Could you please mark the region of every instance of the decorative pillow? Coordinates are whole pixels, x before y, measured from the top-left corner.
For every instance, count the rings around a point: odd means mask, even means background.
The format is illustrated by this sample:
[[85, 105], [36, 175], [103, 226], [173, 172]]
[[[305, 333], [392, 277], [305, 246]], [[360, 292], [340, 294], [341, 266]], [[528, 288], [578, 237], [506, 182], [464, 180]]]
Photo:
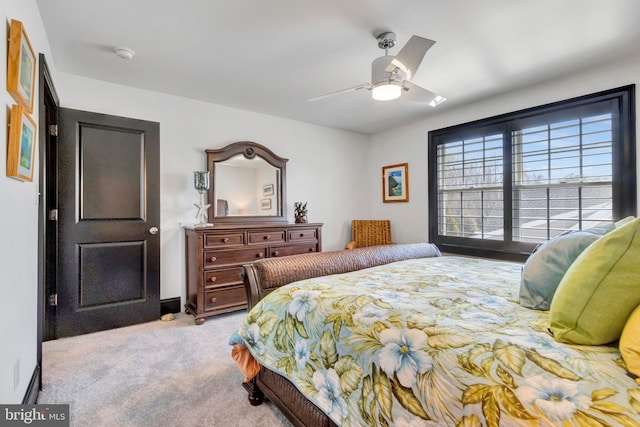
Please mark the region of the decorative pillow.
[[640, 258], [640, 219], [636, 219], [612, 231], [599, 239], [582, 252], [568, 270], [558, 286], [550, 307], [551, 321], [550, 329], [557, 341], [576, 344], [597, 345], [607, 344], [619, 339], [626, 322], [633, 311], [640, 303], [640, 269], [638, 265]]
[[519, 296], [521, 305], [528, 308], [539, 310], [549, 310], [552, 299], [560, 282], [567, 270], [576, 259], [587, 247], [614, 228], [613, 223], [607, 226], [562, 234], [546, 242], [540, 246], [532, 253], [524, 264]]
[[619, 220], [620, 221], [615, 222], [615, 228], [619, 228], [627, 224], [635, 219], [635, 217], [633, 216], [629, 216], [624, 218]]
[[[640, 305], [634, 311], [627, 321], [622, 333], [619, 344], [620, 352], [629, 372], [639, 378], [640, 376]], [[640, 378], [636, 380], [640, 382]]]

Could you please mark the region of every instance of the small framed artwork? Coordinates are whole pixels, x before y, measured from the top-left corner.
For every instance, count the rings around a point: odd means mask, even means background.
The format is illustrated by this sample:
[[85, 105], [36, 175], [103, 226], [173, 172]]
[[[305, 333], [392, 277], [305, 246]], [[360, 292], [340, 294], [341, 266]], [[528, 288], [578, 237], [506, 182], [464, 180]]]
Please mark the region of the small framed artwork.
[[18, 104], [22, 105], [31, 114], [33, 109], [35, 82], [36, 62], [36, 57], [25, 30], [22, 22], [12, 19], [10, 27], [7, 64], [7, 90]]
[[263, 185], [262, 192], [263, 196], [272, 196], [274, 193], [274, 186], [273, 184]]
[[11, 111], [9, 136], [7, 152], [7, 163], [6, 170], [7, 176], [30, 182], [33, 180], [33, 173], [37, 128], [35, 121], [28, 114], [23, 106], [19, 105], [13, 105]]
[[408, 163], [404, 163], [395, 165], [385, 166], [382, 169], [382, 180], [383, 202], [408, 202], [409, 198]]
[[271, 203], [271, 199], [262, 199], [260, 202], [260, 206], [261, 210], [270, 210], [272, 206]]

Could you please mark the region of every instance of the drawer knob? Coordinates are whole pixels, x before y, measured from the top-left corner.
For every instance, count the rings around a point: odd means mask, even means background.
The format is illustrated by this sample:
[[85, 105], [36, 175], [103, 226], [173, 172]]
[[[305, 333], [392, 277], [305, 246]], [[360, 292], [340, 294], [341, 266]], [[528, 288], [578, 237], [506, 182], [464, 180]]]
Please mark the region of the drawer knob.
[[309, 252], [314, 252], [314, 248], [309, 248]]
[[217, 259], [218, 258], [214, 256], [213, 255], [210, 259], [211, 262], [215, 262]]
[[304, 237], [304, 234], [302, 233], [300, 233], [299, 237]]
[[229, 240], [228, 236], [227, 238], [226, 236], [223, 240], [224, 243], [227, 243]]
[[216, 297], [212, 297], [211, 299], [210, 297], [210, 302], [213, 303], [214, 303], [218, 300], [217, 299]]
[[264, 238], [266, 240], [268, 240], [272, 237], [269, 235], [265, 235]]
[[279, 255], [279, 251], [274, 251], [272, 255], [274, 256], [278, 256]]
[[218, 279], [214, 276], [212, 276], [210, 279], [211, 282], [214, 282]]

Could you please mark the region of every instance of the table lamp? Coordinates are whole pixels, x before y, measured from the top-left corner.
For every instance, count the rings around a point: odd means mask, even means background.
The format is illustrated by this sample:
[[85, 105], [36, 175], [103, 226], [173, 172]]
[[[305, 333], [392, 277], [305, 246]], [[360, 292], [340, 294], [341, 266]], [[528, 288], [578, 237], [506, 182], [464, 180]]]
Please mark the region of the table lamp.
[[193, 203], [198, 209], [196, 216], [198, 223], [194, 226], [199, 227], [213, 226], [213, 224], [208, 222], [208, 208], [212, 205], [208, 204], [205, 204], [205, 194], [209, 189], [210, 183], [209, 179], [210, 171], [194, 171], [194, 188], [198, 191], [200, 196], [199, 203]]

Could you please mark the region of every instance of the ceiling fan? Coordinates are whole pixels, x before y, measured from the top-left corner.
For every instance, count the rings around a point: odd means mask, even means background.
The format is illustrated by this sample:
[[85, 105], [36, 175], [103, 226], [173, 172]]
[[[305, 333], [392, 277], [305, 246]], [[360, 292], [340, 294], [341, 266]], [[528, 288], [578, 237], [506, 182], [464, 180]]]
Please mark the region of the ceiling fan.
[[315, 101], [335, 95], [365, 89], [370, 90], [374, 99], [383, 101], [395, 99], [401, 96], [412, 101], [423, 102], [435, 107], [447, 99], [415, 84], [411, 81], [423, 59], [426, 52], [436, 42], [419, 36], [413, 35], [396, 56], [389, 56], [387, 51], [395, 46], [396, 35], [392, 32], [383, 32], [377, 36], [378, 47], [385, 50], [385, 55], [377, 58], [372, 63], [372, 75], [371, 82], [362, 84], [309, 99], [308, 101]]

